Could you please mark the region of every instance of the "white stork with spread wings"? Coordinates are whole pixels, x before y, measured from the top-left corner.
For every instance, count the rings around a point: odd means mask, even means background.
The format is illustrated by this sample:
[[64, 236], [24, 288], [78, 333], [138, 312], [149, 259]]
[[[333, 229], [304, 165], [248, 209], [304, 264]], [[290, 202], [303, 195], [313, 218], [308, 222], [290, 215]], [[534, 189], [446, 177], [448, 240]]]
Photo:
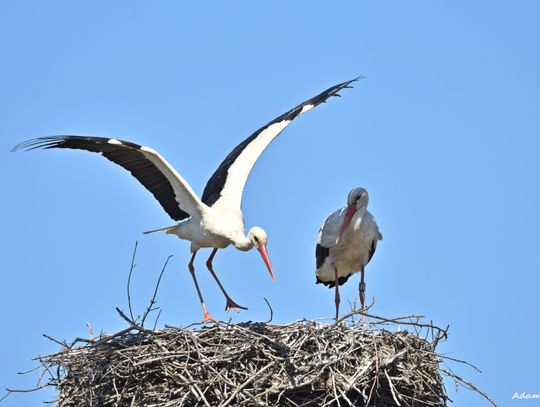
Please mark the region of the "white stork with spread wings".
[[226, 310], [243, 308], [231, 299], [223, 287], [213, 270], [212, 262], [217, 250], [233, 244], [238, 250], [247, 251], [255, 247], [260, 253], [273, 279], [275, 278], [266, 249], [267, 234], [261, 227], [252, 227], [246, 236], [241, 204], [244, 186], [255, 163], [261, 154], [292, 120], [322, 103], [332, 96], [338, 96], [339, 91], [350, 86], [357, 78], [334, 86], [283, 114], [255, 132], [233, 149], [210, 178], [200, 199], [181, 175], [155, 150], [127, 141], [110, 138], [67, 135], [44, 137], [27, 141], [15, 146], [14, 150], [48, 149], [56, 148], [79, 149], [98, 153], [129, 171], [145, 188], [151, 192], [171, 218], [180, 222], [173, 226], [153, 231], [162, 231], [190, 241], [192, 256], [188, 266], [194, 281], [202, 307], [205, 321], [216, 321], [207, 311], [195, 274], [193, 263], [197, 252], [201, 248], [214, 248], [206, 263], [209, 270], [226, 298]]

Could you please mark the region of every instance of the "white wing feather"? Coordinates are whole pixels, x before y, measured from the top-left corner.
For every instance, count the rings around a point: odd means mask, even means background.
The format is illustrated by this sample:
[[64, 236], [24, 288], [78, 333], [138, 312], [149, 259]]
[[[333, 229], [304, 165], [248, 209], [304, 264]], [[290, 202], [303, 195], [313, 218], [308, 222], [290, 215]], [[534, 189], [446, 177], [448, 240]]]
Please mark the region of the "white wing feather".
[[188, 182], [156, 151], [151, 148], [143, 146], [140, 150], [145, 156], [148, 159], [157, 167], [170, 183], [173, 188], [175, 194], [175, 198], [178, 203], [180, 208], [192, 216], [200, 215], [206, 206], [201, 201], [196, 193], [192, 189]]

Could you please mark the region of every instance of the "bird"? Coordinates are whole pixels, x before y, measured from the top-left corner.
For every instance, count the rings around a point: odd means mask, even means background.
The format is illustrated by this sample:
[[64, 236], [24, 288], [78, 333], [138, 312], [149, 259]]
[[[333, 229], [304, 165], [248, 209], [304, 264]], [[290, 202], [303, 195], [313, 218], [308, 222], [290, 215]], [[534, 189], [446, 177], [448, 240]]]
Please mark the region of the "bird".
[[340, 96], [338, 92], [346, 88], [352, 88], [351, 84], [362, 77], [358, 77], [329, 88], [312, 98], [287, 111], [253, 133], [232, 150], [209, 179], [200, 198], [193, 190], [186, 180], [154, 149], [128, 141], [105, 137], [72, 135], [59, 135], [36, 138], [20, 143], [14, 147], [13, 151], [25, 151], [37, 149], [77, 149], [97, 153], [127, 170], [154, 196], [165, 211], [177, 224], [167, 227], [153, 230], [144, 233], [162, 232], [174, 235], [191, 242], [191, 258], [188, 264], [188, 269], [193, 279], [203, 313], [203, 322], [218, 322], [207, 310], [195, 273], [194, 262], [197, 252], [202, 248], [213, 248], [212, 252], [206, 262], [206, 266], [218, 285], [226, 300], [225, 311], [247, 309], [234, 302], [224, 288], [213, 269], [213, 261], [218, 249], [222, 249], [232, 244], [239, 251], [248, 251], [254, 247], [258, 250], [273, 280], [275, 277], [267, 251], [267, 233], [260, 227], [252, 227], [246, 235], [244, 220], [241, 204], [244, 187], [254, 164], [268, 146], [292, 120], [324, 102], [332, 96]]
[[359, 287], [360, 299], [364, 326], [365, 324], [365, 293], [366, 285], [364, 279], [365, 268], [372, 258], [376, 250], [378, 241], [383, 238], [374, 217], [367, 209], [369, 197], [366, 189], [359, 187], [351, 190], [347, 199], [347, 206], [339, 209], [327, 217], [320, 228], [316, 248], [316, 284], [322, 283], [330, 288], [335, 287], [336, 320], [338, 319], [340, 299], [339, 286], [344, 284], [353, 273], [360, 272], [361, 276]]

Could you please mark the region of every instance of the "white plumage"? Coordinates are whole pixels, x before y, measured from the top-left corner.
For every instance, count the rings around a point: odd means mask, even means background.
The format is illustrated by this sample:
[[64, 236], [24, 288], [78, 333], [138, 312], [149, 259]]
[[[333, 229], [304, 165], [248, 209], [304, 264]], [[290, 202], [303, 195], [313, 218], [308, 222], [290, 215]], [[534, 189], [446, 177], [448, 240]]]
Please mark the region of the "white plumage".
[[162, 231], [190, 241], [192, 256], [188, 266], [194, 281], [204, 315], [204, 321], [217, 321], [207, 311], [196, 277], [193, 263], [198, 250], [202, 248], [214, 248], [206, 263], [206, 265], [226, 298], [226, 310], [243, 308], [231, 299], [214, 272], [212, 262], [217, 250], [233, 244], [238, 250], [247, 251], [255, 247], [260, 253], [272, 278], [275, 278], [266, 249], [267, 234], [261, 227], [252, 227], [246, 236], [241, 203], [245, 183], [256, 161], [268, 146], [292, 120], [324, 102], [332, 96], [339, 96], [339, 91], [350, 86], [355, 79], [334, 86], [283, 114], [258, 130], [233, 149], [210, 178], [200, 198], [182, 176], [155, 150], [127, 141], [111, 138], [72, 135], [44, 137], [21, 143], [13, 150], [43, 148], [47, 149], [56, 148], [79, 149], [98, 153], [129, 171], [145, 188], [151, 192], [171, 218], [180, 222], [174, 226], [158, 229], [147, 233]]
[[335, 288], [336, 317], [338, 319], [340, 298], [339, 293], [339, 286], [345, 283], [351, 275], [357, 272], [361, 272], [360, 295], [362, 310], [365, 305], [365, 292], [364, 269], [371, 259], [376, 249], [378, 240], [382, 240], [382, 235], [379, 230], [373, 215], [367, 210], [368, 194], [364, 188], [355, 188], [348, 195], [347, 206], [336, 211], [327, 217], [320, 229], [316, 249], [316, 282]]

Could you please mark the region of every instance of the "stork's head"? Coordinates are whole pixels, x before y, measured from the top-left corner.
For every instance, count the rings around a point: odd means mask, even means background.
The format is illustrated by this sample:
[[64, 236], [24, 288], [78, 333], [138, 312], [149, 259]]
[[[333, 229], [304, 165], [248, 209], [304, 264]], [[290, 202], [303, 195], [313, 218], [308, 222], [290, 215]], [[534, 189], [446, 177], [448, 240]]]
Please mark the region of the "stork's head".
[[253, 245], [259, 252], [265, 263], [272, 279], [275, 280], [275, 276], [273, 272], [266, 248], [268, 238], [266, 232], [262, 228], [255, 226], [250, 229], [248, 236], [249, 239]]
[[347, 203], [349, 207], [354, 206], [358, 211], [362, 208], [367, 208], [368, 203], [368, 199], [369, 199], [367, 190], [361, 187], [355, 188], [351, 190], [348, 196]]
[[354, 215], [359, 212], [363, 215], [367, 208], [369, 198], [367, 190], [363, 188], [359, 187], [351, 190], [348, 196], [347, 203], [347, 209], [344, 220], [339, 232], [336, 244], [338, 244], [342, 237], [342, 236], [349, 225]]

